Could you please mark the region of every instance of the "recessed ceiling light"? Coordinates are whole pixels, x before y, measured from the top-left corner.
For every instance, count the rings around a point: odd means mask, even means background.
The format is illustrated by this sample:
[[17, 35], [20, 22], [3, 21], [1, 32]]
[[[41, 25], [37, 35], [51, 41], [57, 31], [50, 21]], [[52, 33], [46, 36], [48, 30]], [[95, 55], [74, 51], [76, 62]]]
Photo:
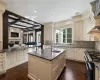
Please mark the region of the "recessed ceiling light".
[[52, 7], [52, 12], [54, 10]]
[[38, 11], [33, 11], [36, 13]]

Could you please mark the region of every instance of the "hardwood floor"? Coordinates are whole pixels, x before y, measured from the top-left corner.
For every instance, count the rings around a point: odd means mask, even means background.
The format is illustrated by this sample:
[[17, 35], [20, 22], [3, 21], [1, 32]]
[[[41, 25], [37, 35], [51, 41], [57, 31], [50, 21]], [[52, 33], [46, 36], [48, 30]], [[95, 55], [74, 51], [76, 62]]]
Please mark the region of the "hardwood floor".
[[[66, 67], [63, 71], [61, 75], [58, 80], [88, 80], [86, 79], [85, 70], [85, 64], [79, 63], [72, 61], [67, 60], [67, 62], [65, 63], [67, 63]], [[23, 64], [18, 66], [14, 68], [7, 70], [6, 74], [5, 75], [1, 75], [0, 78], [0, 80], [29, 80], [27, 77], [28, 72], [28, 68], [27, 63], [25, 63]]]

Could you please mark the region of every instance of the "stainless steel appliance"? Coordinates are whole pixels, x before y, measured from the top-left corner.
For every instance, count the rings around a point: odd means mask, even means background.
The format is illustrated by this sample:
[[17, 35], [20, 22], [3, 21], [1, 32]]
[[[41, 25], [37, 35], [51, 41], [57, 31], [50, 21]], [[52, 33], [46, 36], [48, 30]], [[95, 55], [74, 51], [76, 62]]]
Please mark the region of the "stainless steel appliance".
[[91, 51], [87, 50], [85, 52], [85, 56], [84, 56], [86, 63], [86, 70], [87, 76], [87, 80], [95, 80], [95, 67], [96, 67], [94, 63], [96, 62], [100, 62], [100, 52], [93, 50], [92, 51], [90, 50]]

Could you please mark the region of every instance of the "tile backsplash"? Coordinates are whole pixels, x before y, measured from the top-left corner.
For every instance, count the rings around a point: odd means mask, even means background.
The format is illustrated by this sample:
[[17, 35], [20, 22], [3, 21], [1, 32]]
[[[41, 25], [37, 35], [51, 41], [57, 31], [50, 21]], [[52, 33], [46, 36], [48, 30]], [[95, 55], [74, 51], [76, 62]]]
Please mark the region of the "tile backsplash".
[[95, 48], [95, 41], [75, 41], [74, 44], [74, 46], [79, 47], [84, 47], [91, 48]]
[[95, 48], [99, 50], [100, 50], [100, 41], [96, 41], [95, 44]]

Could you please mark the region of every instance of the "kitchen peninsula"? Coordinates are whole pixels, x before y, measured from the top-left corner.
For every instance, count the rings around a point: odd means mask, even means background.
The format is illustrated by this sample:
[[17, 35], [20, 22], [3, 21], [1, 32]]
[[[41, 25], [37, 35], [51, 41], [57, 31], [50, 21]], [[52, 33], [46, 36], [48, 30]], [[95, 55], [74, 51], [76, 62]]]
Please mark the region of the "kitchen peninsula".
[[44, 49], [40, 51], [36, 51], [29, 53], [28, 54], [28, 77], [32, 80], [57, 80], [64, 68], [66, 66], [65, 53], [66, 50], [61, 48], [57, 48], [52, 50], [51, 48], [46, 48], [48, 49]]

